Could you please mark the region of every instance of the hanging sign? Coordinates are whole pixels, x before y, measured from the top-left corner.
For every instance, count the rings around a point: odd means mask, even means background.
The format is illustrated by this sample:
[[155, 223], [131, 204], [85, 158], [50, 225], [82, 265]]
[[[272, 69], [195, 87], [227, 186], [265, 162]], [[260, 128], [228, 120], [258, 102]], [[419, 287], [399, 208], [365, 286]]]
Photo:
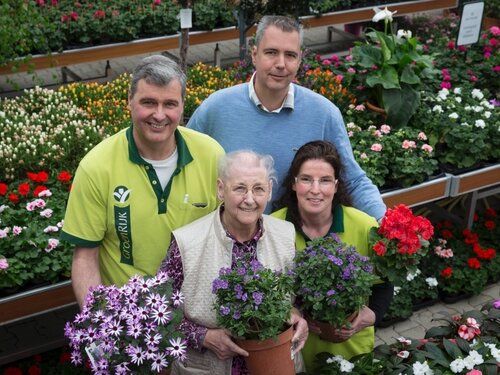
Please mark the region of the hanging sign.
[[179, 13], [180, 21], [180, 28], [183, 29], [188, 28], [192, 28], [192, 10], [191, 8], [187, 8], [185, 9], [180, 9], [180, 15]]
[[483, 1], [468, 3], [464, 4], [460, 21], [459, 32], [456, 45], [458, 46], [465, 45], [474, 44], [478, 42], [481, 29], [482, 20], [484, 8], [484, 4]]

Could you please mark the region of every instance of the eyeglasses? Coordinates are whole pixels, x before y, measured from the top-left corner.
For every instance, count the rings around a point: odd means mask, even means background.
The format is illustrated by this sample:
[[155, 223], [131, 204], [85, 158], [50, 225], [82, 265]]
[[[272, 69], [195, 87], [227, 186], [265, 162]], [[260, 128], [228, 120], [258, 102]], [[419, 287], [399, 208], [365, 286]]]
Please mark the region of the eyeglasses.
[[267, 193], [268, 195], [268, 187], [263, 185], [257, 185], [250, 188], [244, 185], [239, 185], [231, 187], [231, 192], [235, 195], [240, 196], [242, 197], [247, 195], [249, 191], [251, 191], [253, 196], [258, 197], [264, 197]]
[[338, 179], [334, 179], [333, 177], [323, 177], [316, 179], [309, 176], [298, 176], [296, 177], [295, 178], [295, 182], [305, 187], [310, 187], [315, 183], [313, 182], [318, 182], [319, 186], [323, 188], [329, 188], [334, 186], [338, 183]]

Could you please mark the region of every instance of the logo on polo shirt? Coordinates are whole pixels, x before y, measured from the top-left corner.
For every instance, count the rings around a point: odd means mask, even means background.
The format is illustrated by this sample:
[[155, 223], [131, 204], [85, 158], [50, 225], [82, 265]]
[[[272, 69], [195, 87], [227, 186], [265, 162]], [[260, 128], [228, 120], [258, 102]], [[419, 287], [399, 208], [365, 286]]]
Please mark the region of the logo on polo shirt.
[[113, 195], [115, 199], [116, 200], [121, 203], [125, 203], [125, 202], [128, 198], [131, 192], [127, 187], [123, 186], [117, 186], [119, 187], [115, 188]]
[[114, 189], [113, 198], [120, 204], [114, 205], [115, 227], [116, 233], [120, 243], [120, 253], [121, 255], [120, 262], [125, 264], [132, 265], [134, 264], [133, 257], [133, 247], [131, 226], [130, 213], [130, 205], [124, 205], [130, 196], [131, 190], [124, 186], [119, 186]]

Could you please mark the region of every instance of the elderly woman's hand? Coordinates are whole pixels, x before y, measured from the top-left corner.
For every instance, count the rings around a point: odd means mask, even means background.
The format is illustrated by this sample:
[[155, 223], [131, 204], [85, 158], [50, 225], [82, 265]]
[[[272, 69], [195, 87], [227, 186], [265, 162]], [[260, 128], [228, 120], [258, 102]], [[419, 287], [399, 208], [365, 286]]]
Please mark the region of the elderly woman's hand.
[[295, 333], [292, 339], [292, 343], [294, 344], [293, 353], [294, 354], [300, 351], [304, 346], [307, 339], [309, 330], [307, 322], [296, 308], [293, 308], [292, 312], [291, 317], [288, 323], [294, 326]]
[[220, 360], [226, 360], [231, 358], [237, 355], [241, 355], [246, 357], [250, 354], [235, 344], [232, 340], [230, 334], [226, 330], [220, 329], [208, 329], [202, 346], [214, 352]]

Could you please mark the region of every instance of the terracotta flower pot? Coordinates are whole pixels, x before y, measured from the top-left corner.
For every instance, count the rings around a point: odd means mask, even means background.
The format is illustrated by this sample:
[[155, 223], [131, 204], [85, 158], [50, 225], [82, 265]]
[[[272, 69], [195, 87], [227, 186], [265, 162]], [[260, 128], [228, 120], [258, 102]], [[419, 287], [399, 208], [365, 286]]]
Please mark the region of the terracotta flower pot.
[[295, 375], [294, 362], [291, 355], [292, 345], [291, 340], [293, 336], [293, 327], [291, 327], [278, 336], [276, 340], [272, 339], [262, 340], [236, 340], [236, 344], [248, 352], [250, 356], [245, 358], [248, 369], [251, 375]]
[[[308, 320], [321, 329], [321, 334], [319, 335], [322, 340], [338, 343], [346, 340], [339, 340], [338, 335], [336, 335], [336, 330], [337, 332], [338, 328], [326, 322], [322, 321], [318, 321], [311, 319], [306, 319]], [[346, 318], [346, 322], [352, 322], [358, 315], [359, 311], [355, 311]]]

